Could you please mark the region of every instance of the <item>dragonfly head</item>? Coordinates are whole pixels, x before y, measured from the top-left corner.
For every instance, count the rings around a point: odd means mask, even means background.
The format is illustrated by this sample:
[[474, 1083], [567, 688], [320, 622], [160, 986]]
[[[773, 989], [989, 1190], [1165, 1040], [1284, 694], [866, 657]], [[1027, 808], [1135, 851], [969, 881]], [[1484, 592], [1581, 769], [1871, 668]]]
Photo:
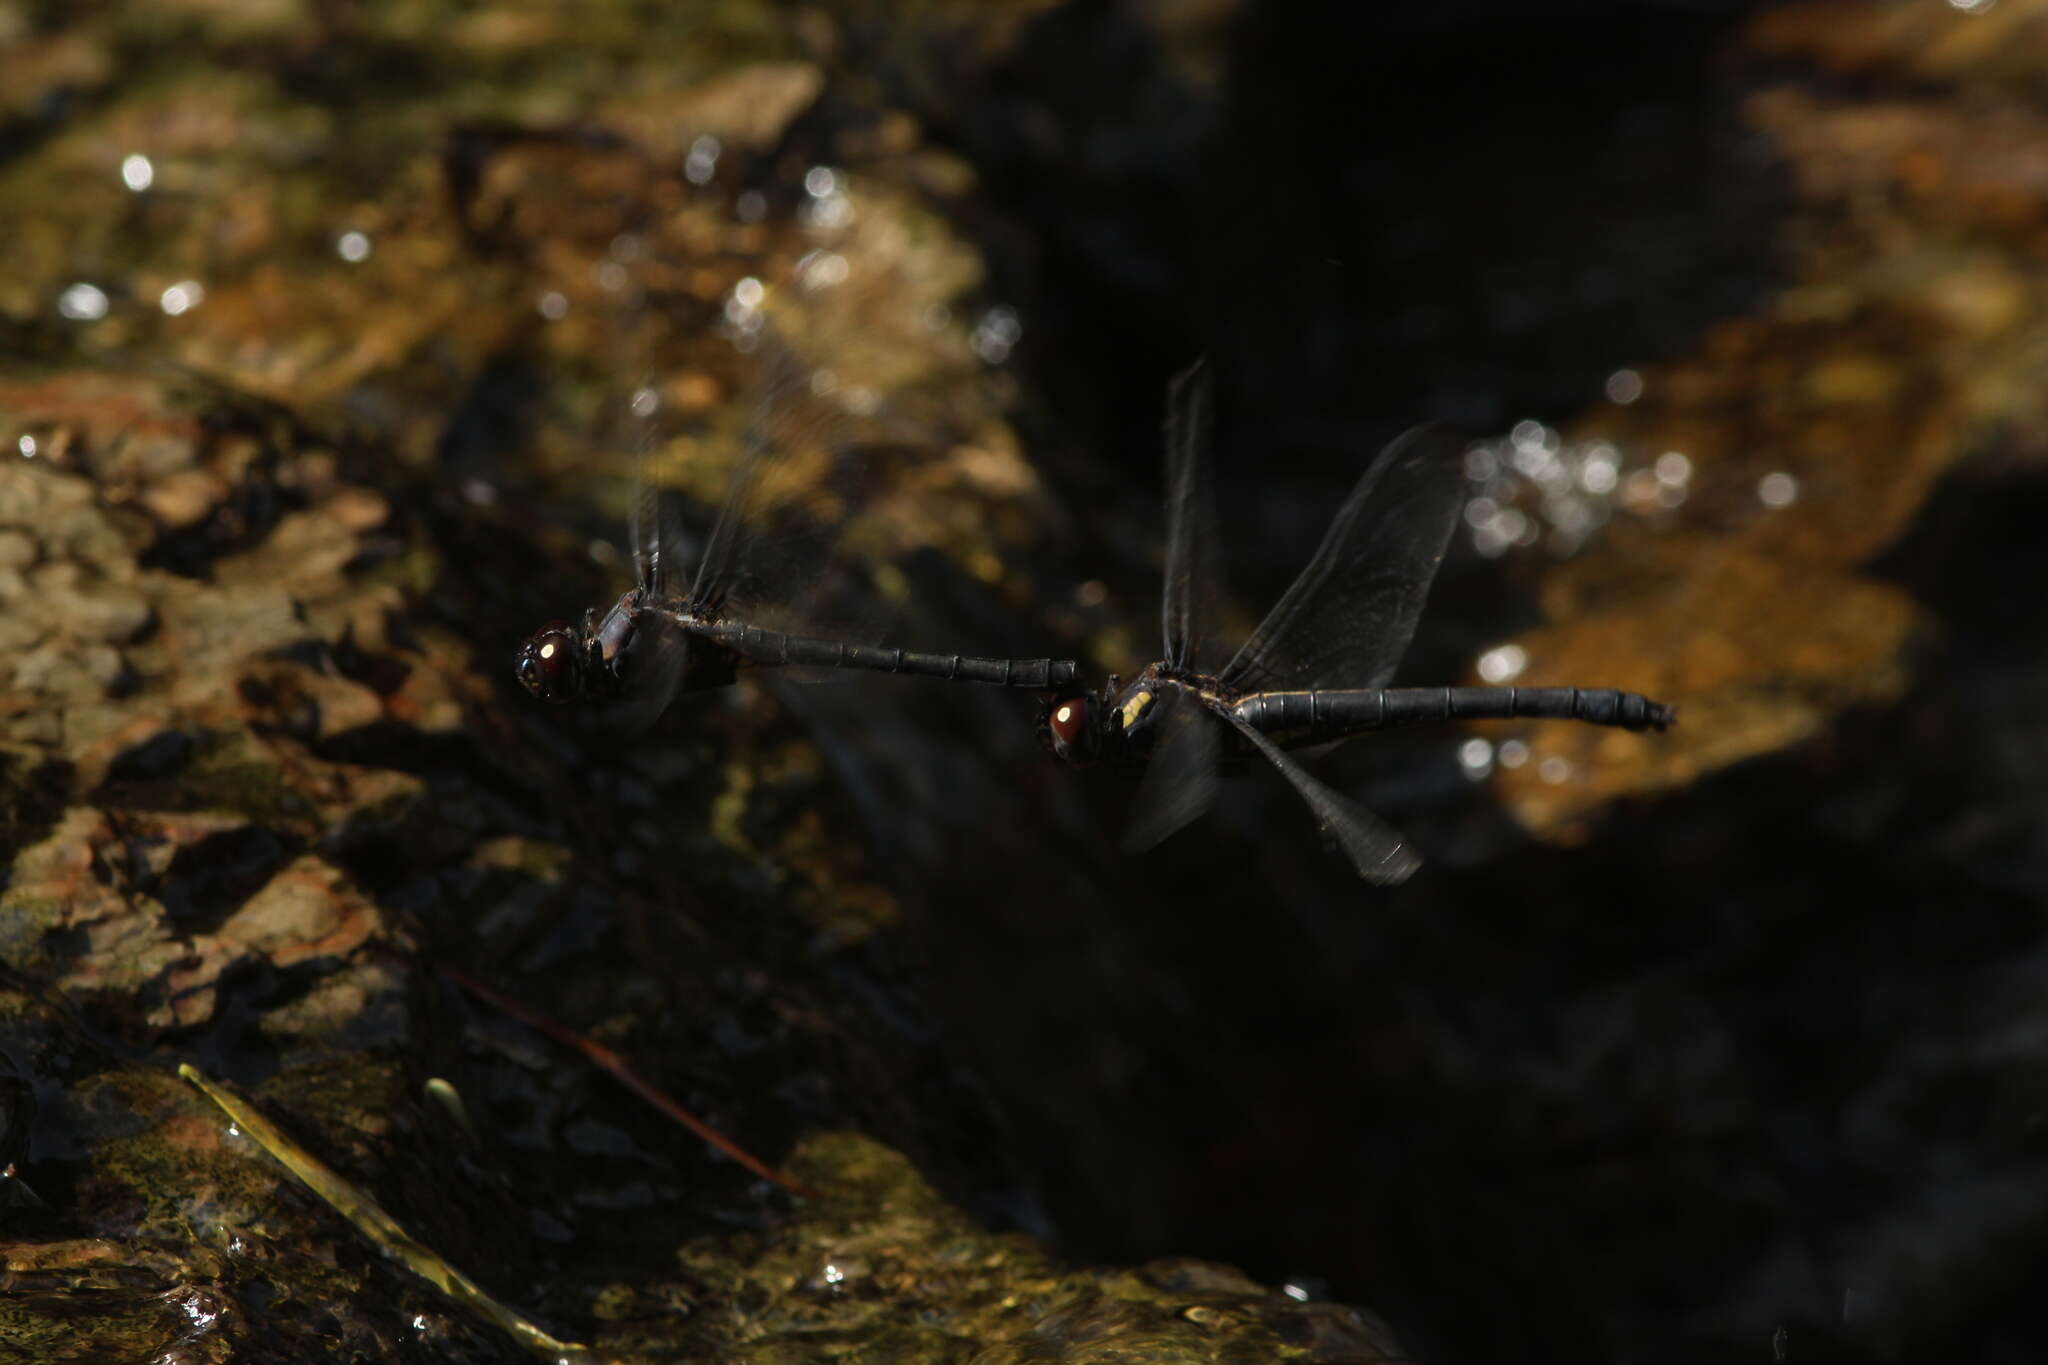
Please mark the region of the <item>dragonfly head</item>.
[[1092, 764], [1101, 758], [1107, 726], [1115, 723], [1106, 696], [1079, 689], [1069, 689], [1051, 694], [1041, 709], [1038, 728], [1041, 740], [1056, 757], [1076, 765]]
[[1126, 689], [1119, 677], [1112, 675], [1099, 693], [1073, 687], [1053, 693], [1041, 709], [1038, 728], [1041, 741], [1055, 756], [1078, 766], [1105, 764], [1119, 768], [1142, 764], [1149, 740], [1157, 689], [1143, 676]]
[[552, 702], [564, 702], [582, 695], [586, 687], [585, 667], [586, 649], [578, 634], [568, 623], [559, 621], [547, 625], [533, 635], [521, 648], [516, 665], [517, 678], [530, 693], [541, 699]]

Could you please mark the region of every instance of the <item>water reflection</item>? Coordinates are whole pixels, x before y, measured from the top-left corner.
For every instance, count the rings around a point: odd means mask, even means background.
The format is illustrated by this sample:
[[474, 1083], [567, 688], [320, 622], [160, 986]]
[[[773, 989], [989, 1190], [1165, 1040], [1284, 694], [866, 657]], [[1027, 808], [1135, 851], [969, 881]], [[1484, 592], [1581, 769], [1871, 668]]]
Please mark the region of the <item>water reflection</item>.
[[1498, 685], [1510, 682], [1525, 671], [1528, 661], [1527, 652], [1521, 645], [1510, 643], [1488, 649], [1477, 659], [1476, 668], [1482, 680], [1489, 684]]
[[723, 311], [723, 317], [738, 339], [749, 341], [759, 333], [765, 324], [762, 306], [767, 292], [760, 280], [749, 275], [737, 281], [728, 295]]
[[[1638, 516], [1678, 508], [1688, 497], [1693, 472], [1691, 460], [1681, 451], [1666, 451], [1648, 465], [1630, 469], [1622, 449], [1606, 439], [1571, 440], [1542, 422], [1524, 419], [1504, 437], [1476, 443], [1466, 452], [1465, 471], [1474, 488], [1464, 515], [1474, 549], [1487, 558], [1498, 558], [1512, 549], [1542, 545], [1559, 558], [1576, 554], [1619, 508]], [[1634, 371], [1622, 370], [1608, 379], [1608, 395], [1616, 401], [1632, 401], [1641, 394], [1641, 379]]]
[[1773, 472], [1766, 475], [1759, 481], [1756, 494], [1765, 507], [1776, 510], [1788, 507], [1797, 500], [1799, 493], [1798, 482], [1793, 475], [1783, 472]]
[[846, 257], [838, 252], [815, 250], [799, 259], [795, 271], [796, 279], [802, 288], [812, 291], [834, 287], [845, 282], [849, 276], [851, 267]]
[[167, 287], [160, 296], [159, 305], [165, 314], [171, 316], [181, 315], [199, 304], [205, 297], [204, 287], [197, 281], [187, 280]]
[[970, 344], [976, 355], [986, 363], [996, 365], [1003, 363], [1022, 336], [1022, 324], [1015, 311], [1007, 306], [999, 305], [989, 309], [977, 322], [970, 337]]
[[693, 141], [684, 161], [684, 175], [691, 183], [701, 185], [707, 183], [713, 177], [721, 150], [719, 139], [709, 134], [699, 136]]
[[57, 303], [59, 314], [68, 319], [78, 321], [92, 321], [104, 318], [109, 310], [109, 299], [106, 293], [96, 285], [86, 282], [77, 282], [66, 288], [59, 296]]

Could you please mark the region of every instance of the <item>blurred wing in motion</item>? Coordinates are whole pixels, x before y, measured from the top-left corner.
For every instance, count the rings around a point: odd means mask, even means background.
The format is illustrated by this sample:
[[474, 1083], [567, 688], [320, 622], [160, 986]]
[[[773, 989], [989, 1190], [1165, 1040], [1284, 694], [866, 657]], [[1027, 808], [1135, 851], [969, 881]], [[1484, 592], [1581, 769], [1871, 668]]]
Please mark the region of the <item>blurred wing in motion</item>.
[[1402, 883], [1420, 867], [1422, 859], [1396, 830], [1355, 802], [1321, 782], [1268, 737], [1233, 713], [1224, 713], [1231, 723], [1280, 770], [1309, 806], [1322, 829], [1334, 839], [1364, 879], [1380, 886]]
[[1409, 644], [1431, 582], [1447, 548], [1463, 503], [1463, 477], [1454, 442], [1441, 428], [1412, 429], [1385, 448], [1366, 471], [1338, 513], [1314, 557], [1221, 674], [1224, 689], [1234, 692], [1385, 687]]
[[622, 689], [604, 713], [604, 726], [623, 735], [639, 734], [650, 728], [672, 702], [685, 672], [690, 644], [688, 635], [659, 612], [640, 613], [622, 670]]
[[[628, 398], [628, 408], [635, 427], [628, 523], [629, 545], [636, 581], [646, 601], [665, 601], [673, 596], [682, 566], [673, 527], [667, 523], [662, 487], [651, 471], [657, 443], [653, 418], [659, 403], [651, 377]], [[649, 729], [669, 705], [683, 676], [687, 658], [688, 638], [662, 616], [646, 611], [640, 615], [621, 670], [622, 688], [603, 718], [608, 728], [632, 736]]]
[[[785, 343], [765, 333], [754, 342], [759, 369], [731, 480], [688, 598], [694, 611], [789, 633], [870, 645], [883, 643], [898, 608], [876, 586], [875, 566], [898, 558], [902, 548], [885, 518], [867, 515], [886, 476], [887, 456], [909, 449], [915, 442], [890, 444], [871, 423], [855, 417]], [[842, 668], [778, 668], [784, 681], [842, 681], [859, 674]]]
[[636, 424], [632, 460], [632, 483], [628, 513], [629, 550], [634, 564], [635, 584], [656, 600], [671, 597], [682, 566], [674, 560], [677, 550], [671, 528], [664, 525], [664, 501], [659, 483], [650, 472], [656, 440], [651, 420], [659, 403], [651, 378], [628, 399], [628, 407]]
[[725, 609], [740, 569], [742, 548], [751, 537], [748, 521], [758, 515], [763, 477], [777, 454], [788, 450], [769, 435], [781, 410], [796, 395], [804, 381], [804, 369], [786, 348], [771, 344], [758, 347], [761, 359], [747, 423], [741, 437], [741, 451], [692, 583], [689, 601], [694, 609], [715, 612]]
[[1199, 657], [1205, 642], [1201, 631], [1213, 620], [1219, 597], [1215, 563], [1216, 523], [1211, 463], [1214, 439], [1214, 400], [1212, 374], [1204, 357], [1176, 376], [1168, 386], [1164, 426], [1166, 537], [1162, 620], [1165, 663], [1173, 670], [1215, 671]]
[[1212, 804], [1217, 789], [1220, 748], [1219, 721], [1198, 698], [1174, 688], [1162, 694], [1159, 703], [1167, 709], [1154, 723], [1159, 727], [1122, 841], [1125, 852], [1134, 854], [1149, 850], [1198, 816]]

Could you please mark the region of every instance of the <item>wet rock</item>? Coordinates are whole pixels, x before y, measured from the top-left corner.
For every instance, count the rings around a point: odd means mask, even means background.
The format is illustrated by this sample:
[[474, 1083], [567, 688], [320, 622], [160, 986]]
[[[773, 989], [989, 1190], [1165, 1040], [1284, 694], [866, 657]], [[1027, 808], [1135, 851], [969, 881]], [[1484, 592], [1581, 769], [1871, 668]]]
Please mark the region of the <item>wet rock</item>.
[[[1194, 346], [1188, 322], [1115, 311], [1197, 289], [1100, 205], [1128, 179], [1189, 210], [1159, 173], [1206, 114], [1148, 49], [1117, 63], [1120, 124], [1018, 91], [1002, 53], [1021, 31], [1069, 89], [1087, 6], [1014, 5], [878, 35], [820, 13], [741, 15], [709, 41], [701, 14], [591, 9], [574, 20], [490, 7], [428, 33], [394, 9], [195, 8], [168, 27], [138, 6], [0, 24], [8, 246], [0, 483], [0, 1047], [36, 1102], [8, 1151], [45, 1207], [0, 1210], [11, 1279], [0, 1338], [106, 1358], [503, 1359], [512, 1347], [393, 1267], [168, 1077], [199, 1057], [510, 1302], [614, 1349], [690, 1359], [1398, 1359], [1375, 1319], [1200, 1262], [1082, 1270], [983, 1225], [1001, 1215], [1100, 1243], [1246, 1245], [1398, 1293], [1474, 1359], [1590, 1340], [1727, 1354], [1812, 1322], [1877, 1349], [1999, 1310], [1997, 1274], [2024, 1281], [2040, 1191], [2026, 1176], [2038, 869], [2036, 674], [2024, 659], [1930, 706], [1929, 611], [2018, 656], [2034, 628], [1982, 567], [1943, 599], [1882, 565], [1975, 453], [2039, 462], [2040, 155], [2030, 3], [1785, 5], [1748, 29], [1741, 141], [1785, 180], [1782, 278], [1690, 329], [1594, 406], [1530, 436], [1614, 455], [1611, 487], [1518, 488], [1517, 512], [1598, 508], [1562, 559], [1506, 542], [1481, 620], [1521, 650], [1521, 681], [1630, 685], [1682, 707], [1670, 736], [1537, 728], [1495, 786], [1524, 830], [1596, 841], [1577, 851], [1490, 835], [1400, 900], [1329, 876], [1290, 796], [1250, 794], [1147, 864], [1114, 856], [1118, 794], [1050, 774], [1002, 700], [846, 689], [783, 703], [756, 687], [692, 701], [643, 742], [531, 704], [504, 674], [518, 638], [625, 585], [615, 549], [634, 450], [652, 442], [665, 488], [701, 514], [727, 486], [763, 344], [777, 334], [808, 376], [782, 418], [803, 476], [766, 492], [797, 532], [835, 529], [856, 506], [816, 475], [842, 445], [889, 452], [852, 529], [864, 583], [892, 606], [950, 598], [956, 628], [1126, 663], [1153, 630], [1155, 431], [1094, 433], [1039, 398], [1134, 388], [1126, 327]], [[1429, 339], [1462, 308], [1514, 335], [1638, 250], [1612, 198], [1523, 201], [1508, 180], [1477, 199], [1497, 236], [1555, 216], [1598, 268], [1522, 291], [1484, 271], [1418, 270], [1383, 335]], [[453, 962], [596, 1036], [828, 1196], [791, 1207], [532, 1032], [448, 989], [432, 965]], [[1016, 338], [983, 312], [1036, 253], [1046, 274], [1099, 293], [1090, 363], [1042, 359], [1021, 385], [988, 361]], [[998, 88], [1036, 183], [1070, 161], [1092, 192], [1043, 231], [989, 222], [988, 165], [950, 152], [979, 138], [976, 84]], [[1222, 266], [1311, 342], [1333, 321], [1322, 293], [1252, 253]], [[1464, 783], [1441, 737], [1402, 770], [1390, 816], [1435, 781], [1493, 821], [1492, 787]], [[1246, 554], [1299, 561], [1317, 526], [1247, 528]], [[886, 106], [865, 56], [886, 47], [920, 114]], [[661, 402], [650, 431], [616, 416], [646, 373]], [[1332, 216], [1345, 250], [1396, 195]], [[1852, 752], [1898, 746], [1920, 767], [1854, 769]], [[1841, 1280], [1883, 1304], [1842, 1328]], [[428, 1078], [455, 1093], [473, 1131], [457, 1138]], [[1058, 507], [1026, 454], [1067, 471]], [[2002, 773], [1997, 801], [1942, 801]], [[1329, 262], [1290, 238], [1271, 257]]]
[[288, 967], [310, 958], [347, 955], [383, 930], [379, 913], [335, 867], [308, 856], [283, 869], [221, 926], [220, 935], [268, 958], [278, 967]]
[[1326, 1304], [1307, 1304], [1257, 1285], [1228, 1267], [1184, 1260], [1125, 1271], [1076, 1270], [1061, 1266], [1022, 1238], [987, 1236], [938, 1198], [900, 1156], [863, 1138], [840, 1135], [812, 1139], [798, 1152], [792, 1170], [834, 1194], [749, 1254], [736, 1258], [709, 1243], [684, 1248], [680, 1262], [690, 1280], [668, 1287], [620, 1288], [604, 1297], [603, 1315], [615, 1323], [602, 1342], [615, 1349], [658, 1353], [665, 1344], [648, 1310], [685, 1293], [695, 1302], [695, 1328], [721, 1340], [731, 1359], [767, 1362], [803, 1359], [822, 1343], [897, 1360], [964, 1361], [987, 1365], [1123, 1360], [1138, 1362], [1310, 1360], [1364, 1364], [1402, 1359], [1385, 1327], [1367, 1314]]
[[[870, 498], [806, 478], [767, 489], [791, 526], [814, 536], [850, 517], [861, 582], [893, 611], [908, 594], [899, 562], [922, 554], [988, 590], [991, 626], [1021, 634], [1037, 597], [1014, 549], [1042, 540], [1051, 510], [975, 340], [984, 265], [940, 210], [974, 179], [901, 111], [841, 105], [817, 17], [703, 45], [698, 24], [594, 12], [566, 45], [555, 21], [490, 10], [429, 38], [365, 10], [360, 30], [289, 10], [196, 14], [169, 36], [138, 15], [77, 15], [68, 49], [37, 38], [35, 89], [79, 80], [101, 93], [9, 164], [0, 202], [28, 205], [0, 292], [8, 318], [61, 327], [81, 351], [15, 345], [0, 376], [0, 627], [1, 1045], [37, 1101], [16, 1161], [47, 1207], [0, 1224], [10, 1285], [0, 1339], [38, 1359], [508, 1359], [515, 1348], [379, 1254], [172, 1075], [196, 1058], [508, 1301], [622, 1352], [806, 1360], [823, 1340], [890, 1359], [1382, 1359], [1392, 1350], [1366, 1317], [1273, 1294], [1231, 1271], [1071, 1271], [1023, 1238], [988, 1235], [873, 1138], [814, 1138], [800, 1163], [830, 1198], [798, 1210], [539, 1036], [454, 992], [431, 965], [457, 962], [632, 1056], [688, 1104], [773, 1155], [811, 1131], [879, 1130], [957, 1192], [1010, 1179], [988, 1107], [928, 1029], [878, 938], [902, 921], [819, 744], [760, 688], [711, 699], [639, 746], [535, 706], [506, 676], [509, 648], [540, 620], [615, 591], [588, 552], [619, 520], [633, 444], [613, 414], [638, 369], [660, 375], [660, 479], [686, 501], [715, 504], [740, 453], [762, 346], [782, 345], [803, 380], [779, 419], [810, 475], [851, 447], [885, 452]], [[350, 62], [406, 50], [426, 89], [368, 106], [332, 97]], [[254, 53], [247, 69], [222, 70], [207, 42]], [[863, 705], [869, 734], [897, 724], [892, 702]], [[160, 53], [149, 80], [114, 53]], [[968, 824], [987, 778], [953, 803]]]
[[[1566, 436], [1571, 443], [1602, 443], [1645, 472], [1661, 458], [1684, 457], [1671, 505], [1615, 518], [1590, 550], [1545, 577], [1541, 598], [1551, 624], [1521, 638], [1532, 684], [1572, 675], [1612, 679], [1680, 706], [1680, 727], [1651, 741], [1554, 724], [1529, 734], [1532, 761], [1500, 776], [1511, 809], [1538, 830], [1571, 824], [1617, 796], [1685, 784], [1724, 765], [1800, 743], [1845, 708], [1896, 700], [1906, 684], [1905, 652], [1918, 620], [1909, 596], [1869, 573], [1871, 559], [1905, 533], [1941, 479], [2002, 423], [2039, 424], [2039, 399], [2019, 357], [2043, 300], [2030, 275], [2013, 269], [2008, 252], [2040, 235], [2031, 189], [2045, 126], [2022, 111], [1818, 94], [1796, 79], [1769, 84], [1746, 101], [1746, 119], [1787, 168], [1798, 195], [1781, 233], [1791, 242], [1789, 279], [1754, 315], [1715, 326], [1689, 356], [1643, 370], [1627, 400], [1589, 412]], [[1946, 10], [1792, 5], [1758, 21], [1754, 38], [1765, 51], [1822, 51], [1852, 65], [1883, 63], [1882, 52], [1953, 75], [1993, 56], [1982, 35], [2016, 22], [2014, 5], [1995, 20]], [[1906, 31], [1952, 43], [1915, 49]]]

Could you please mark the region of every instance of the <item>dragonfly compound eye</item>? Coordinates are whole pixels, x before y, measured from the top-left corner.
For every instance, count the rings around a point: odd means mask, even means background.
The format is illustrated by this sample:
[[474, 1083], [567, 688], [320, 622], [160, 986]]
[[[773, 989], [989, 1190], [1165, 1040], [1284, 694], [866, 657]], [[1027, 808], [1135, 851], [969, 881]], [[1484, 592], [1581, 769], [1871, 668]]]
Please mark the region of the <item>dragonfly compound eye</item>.
[[1091, 700], [1083, 695], [1055, 697], [1045, 711], [1044, 729], [1047, 740], [1055, 755], [1068, 761], [1084, 761], [1092, 757], [1094, 733]]
[[520, 651], [516, 667], [518, 679], [534, 696], [552, 702], [566, 701], [580, 694], [582, 686], [580, 645], [575, 634], [566, 623], [556, 622], [545, 627], [529, 639]]

